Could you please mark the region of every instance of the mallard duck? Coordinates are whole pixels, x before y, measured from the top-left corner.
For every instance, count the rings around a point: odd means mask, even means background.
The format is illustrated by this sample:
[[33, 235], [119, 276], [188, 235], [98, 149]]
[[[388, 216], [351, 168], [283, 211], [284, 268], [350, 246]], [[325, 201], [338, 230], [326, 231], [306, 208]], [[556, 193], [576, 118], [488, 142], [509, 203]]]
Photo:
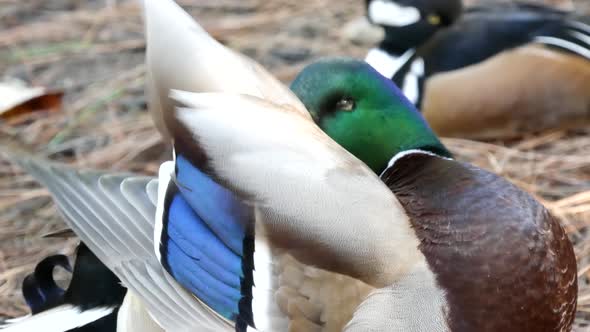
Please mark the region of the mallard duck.
[[[245, 60], [215, 42], [171, 1], [147, 1], [148, 60], [158, 64], [157, 40], [190, 42], [195, 48], [185, 50], [184, 66], [215, 60], [207, 58], [224, 56], [220, 69], [235, 65], [243, 71], [226, 76], [232, 83], [229, 94], [218, 84], [216, 92], [194, 92], [183, 76], [148, 64], [153, 95], [152, 110], [162, 132], [174, 147], [174, 159], [161, 165], [158, 179], [94, 171], [80, 171], [25, 156], [12, 155], [21, 165], [49, 188], [71, 227], [118, 277], [147, 311], [135, 318], [154, 319], [167, 331], [459, 331], [473, 327], [485, 331], [507, 326], [507, 332], [522, 327], [568, 329], [575, 311], [576, 271], [572, 247], [558, 223], [532, 198], [496, 176], [448, 159], [450, 155], [419, 115], [391, 84], [366, 65], [365, 71], [343, 76], [346, 66], [329, 66], [322, 79], [334, 89], [325, 89], [313, 68], [297, 79], [294, 89], [318, 88], [318, 94], [300, 95], [304, 103], [257, 65], [243, 67]], [[376, 112], [356, 112], [361, 105], [367, 110], [382, 103], [388, 106], [376, 117], [406, 132], [392, 149], [376, 150], [389, 156], [366, 161], [370, 168], [334, 141], [313, 122], [327, 123], [326, 111], [336, 116], [349, 115], [337, 125], [321, 125], [344, 146], [341, 127], [355, 131]], [[457, 198], [448, 207], [453, 214], [445, 217], [445, 230], [435, 226], [441, 208], [420, 200], [427, 192], [441, 193], [432, 198]], [[432, 171], [424, 188], [413, 188], [415, 176], [426, 164]], [[456, 209], [477, 213], [473, 233], [462, 227], [470, 224]], [[367, 150], [383, 144], [386, 130], [365, 143]], [[480, 206], [494, 210], [500, 206], [506, 211], [506, 217], [492, 215]], [[462, 196], [475, 186], [482, 191], [474, 192], [471, 201]], [[176, 24], [153, 18], [168, 13]], [[397, 166], [413, 163], [406, 177]], [[197, 91], [210, 89], [202, 75]], [[442, 175], [446, 181], [437, 189], [433, 181]], [[153, 38], [149, 35], [155, 33], [182, 38]], [[473, 255], [463, 254], [470, 246], [476, 240]], [[450, 169], [460, 173], [452, 178], [443, 172]], [[505, 236], [506, 247], [500, 247], [499, 236]], [[255, 82], [258, 89], [241, 92]], [[355, 92], [363, 92], [370, 97], [362, 100]], [[386, 169], [381, 179], [376, 174], [380, 168]], [[189, 92], [175, 89], [181, 83]], [[485, 292], [485, 300], [473, 301]], [[338, 78], [355, 78], [346, 83]], [[434, 210], [419, 210], [420, 205]]]
[[116, 332], [117, 314], [125, 295], [125, 288], [121, 285], [119, 280], [88, 248], [84, 243], [80, 243], [77, 249], [76, 259], [71, 281], [66, 290], [61, 289], [56, 283], [52, 274], [54, 267], [61, 266], [70, 271], [68, 258], [63, 255], [50, 256], [39, 263], [36, 268], [34, 273], [26, 277], [23, 286], [23, 295], [33, 315], [19, 319], [14, 320], [15, 324], [5, 326], [3, 332], [32, 331]]
[[420, 14], [417, 22], [406, 25], [395, 25], [370, 9], [384, 1], [368, 1], [368, 16], [375, 23], [386, 27], [386, 37], [380, 45], [368, 53], [366, 60], [383, 75], [392, 79], [419, 108], [437, 134], [445, 136], [456, 136], [474, 138], [505, 138], [528, 132], [552, 128], [586, 126], [590, 121], [590, 17], [582, 17], [575, 14], [533, 4], [490, 5], [471, 8], [459, 16], [460, 1], [387, 1], [388, 6], [409, 5]]
[[[419, 246], [436, 278], [438, 284], [446, 293], [448, 327], [454, 331], [566, 331], [570, 329], [576, 308], [576, 264], [571, 244], [556, 219], [532, 197], [500, 177], [465, 163], [454, 161], [448, 151], [429, 129], [413, 106], [391, 82], [377, 73], [364, 62], [343, 59], [321, 62], [307, 67], [290, 86], [310, 111], [315, 121], [329, 136], [371, 167], [390, 188], [403, 207], [420, 241]], [[523, 288], [520, 292], [511, 287]]]

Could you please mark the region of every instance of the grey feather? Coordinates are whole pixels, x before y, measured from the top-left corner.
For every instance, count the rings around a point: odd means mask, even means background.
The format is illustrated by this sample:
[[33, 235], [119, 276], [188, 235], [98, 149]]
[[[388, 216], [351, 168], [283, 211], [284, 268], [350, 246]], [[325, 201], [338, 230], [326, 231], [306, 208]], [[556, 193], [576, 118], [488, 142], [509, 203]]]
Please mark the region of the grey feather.
[[121, 183], [121, 192], [127, 200], [134, 206], [138, 207], [138, 212], [141, 213], [147, 223], [151, 225], [155, 217], [155, 203], [153, 203], [147, 192], [147, 186], [153, 178], [146, 177], [144, 178], [128, 178]]
[[155, 320], [168, 331], [232, 331], [231, 325], [213, 312], [175, 282], [163, 269], [157, 259], [153, 250], [153, 239], [155, 204], [157, 197], [157, 183], [154, 179], [126, 174], [110, 174], [106, 172], [88, 171], [77, 171], [66, 166], [17, 154], [10, 154], [11, 159], [15, 161], [49, 189], [69, 225], [74, 231], [105, 264], [121, 279], [122, 283], [140, 297]]
[[151, 201], [154, 206], [157, 204], [157, 199], [158, 191], [157, 193], [159, 183], [158, 180], [154, 179], [147, 184], [146, 191]]

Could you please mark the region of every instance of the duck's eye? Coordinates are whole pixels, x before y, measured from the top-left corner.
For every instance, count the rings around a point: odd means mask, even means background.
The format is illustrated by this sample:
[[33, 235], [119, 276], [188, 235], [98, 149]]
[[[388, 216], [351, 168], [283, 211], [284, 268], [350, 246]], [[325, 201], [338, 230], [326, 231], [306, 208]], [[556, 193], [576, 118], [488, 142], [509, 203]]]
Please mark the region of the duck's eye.
[[441, 24], [441, 20], [442, 21], [440, 16], [436, 14], [431, 14], [427, 16], [427, 21], [432, 25], [437, 25]]
[[348, 111], [353, 111], [355, 107], [355, 103], [353, 99], [349, 97], [346, 97], [341, 99], [336, 102], [335, 106], [337, 110]]

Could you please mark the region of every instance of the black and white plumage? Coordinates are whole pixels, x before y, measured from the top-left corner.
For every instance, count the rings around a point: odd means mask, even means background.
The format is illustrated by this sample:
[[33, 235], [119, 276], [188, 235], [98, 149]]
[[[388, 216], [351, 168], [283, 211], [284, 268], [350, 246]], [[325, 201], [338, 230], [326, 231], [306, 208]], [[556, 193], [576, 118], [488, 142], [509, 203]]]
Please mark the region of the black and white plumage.
[[32, 314], [36, 314], [49, 308], [56, 306], [63, 297], [65, 290], [58, 286], [53, 277], [53, 272], [56, 267], [61, 267], [67, 271], [72, 272], [67, 256], [63, 255], [53, 255], [45, 258], [36, 265], [34, 272], [25, 277], [22, 284], [22, 291], [26, 302], [30, 309]]
[[[513, 135], [519, 132], [588, 123], [589, 96], [581, 89], [589, 82], [590, 54], [590, 18], [538, 5], [517, 3], [500, 5], [485, 5], [468, 9], [448, 26], [438, 25], [427, 38], [422, 38], [422, 42], [409, 45], [407, 35], [413, 35], [409, 27], [387, 27], [385, 39], [377, 48], [370, 50], [365, 60], [386, 77], [391, 78], [414, 104], [420, 108], [435, 131], [441, 135], [481, 138]], [[509, 106], [489, 100], [484, 95], [493, 91], [509, 100]], [[519, 82], [536, 75], [544, 78], [522, 82], [523, 87], [515, 89], [510, 82]], [[539, 70], [521, 64], [527, 62], [523, 53], [533, 53], [530, 57]], [[566, 100], [570, 103], [557, 110], [550, 100]], [[468, 83], [486, 79], [495, 82], [485, 85]], [[504, 80], [488, 79], [502, 72], [506, 75]], [[412, 3], [419, 8], [426, 6], [420, 0]], [[535, 95], [539, 103], [527, 100], [529, 95]], [[449, 104], [444, 98], [458, 100], [455, 105]], [[520, 116], [509, 116], [520, 112], [527, 114]], [[435, 83], [440, 77], [444, 84]], [[515, 113], [515, 106], [523, 110]], [[449, 1], [448, 6], [458, 1]]]
[[[391, 78], [405, 91], [413, 88], [404, 82], [407, 75], [412, 73], [412, 67], [417, 62], [424, 62], [424, 70], [421, 76], [425, 79], [440, 72], [446, 72], [458, 69], [481, 62], [503, 51], [533, 43], [543, 45], [580, 56], [590, 60], [590, 27], [583, 20], [567, 13], [543, 7], [527, 5], [507, 8], [497, 7], [468, 11], [452, 26], [436, 34], [418, 49], [414, 57]], [[420, 94], [413, 102], [420, 104]], [[423, 90], [423, 81], [418, 86], [418, 90]]]
[[[516, 3], [508, 5], [490, 5], [471, 8], [465, 11], [456, 21], [446, 27], [441, 25], [422, 41], [413, 45], [404, 45], [408, 39], [400, 32], [391, 27], [388, 35], [376, 50], [369, 51], [368, 62], [384, 75], [391, 78], [404, 92], [411, 91], [408, 95], [415, 104], [419, 105], [425, 79], [440, 72], [456, 70], [485, 60], [504, 51], [531, 43], [544, 45], [590, 59], [590, 17], [579, 17], [574, 14], [538, 5]], [[388, 55], [390, 63], [399, 63], [402, 58], [404, 63], [396, 66], [397, 70], [392, 73], [386, 65], [371, 59], [372, 55], [379, 52]], [[412, 56], [406, 60], [403, 54], [410, 49], [414, 50]], [[419, 62], [424, 63], [422, 71], [413, 70]], [[417, 76], [420, 81], [416, 82], [408, 77]], [[415, 3], [418, 8], [424, 4]], [[455, 1], [449, 1], [449, 5]], [[412, 90], [418, 90], [417, 94]]]
[[399, 0], [395, 1], [387, 0], [365, 0], [367, 17], [371, 23], [382, 27], [385, 31], [385, 36], [378, 47], [390, 54], [398, 56], [404, 53], [408, 50], [416, 47], [424, 43], [437, 31], [455, 22], [461, 13], [463, 7], [461, 1], [437, 0]]
[[[66, 290], [58, 289], [52, 274], [43, 272], [44, 270], [51, 271], [55, 265], [69, 267], [66, 256], [60, 255], [51, 256], [39, 263], [34, 273], [26, 278], [23, 287], [23, 293], [34, 315], [20, 319], [16, 319], [14, 323], [3, 327], [3, 331], [9, 332], [32, 331], [108, 332], [116, 331], [118, 310], [123, 301], [126, 291], [116, 276], [93, 254], [85, 244], [81, 243], [78, 247], [76, 259], [70, 283]], [[38, 293], [32, 293], [30, 289], [36, 289]]]

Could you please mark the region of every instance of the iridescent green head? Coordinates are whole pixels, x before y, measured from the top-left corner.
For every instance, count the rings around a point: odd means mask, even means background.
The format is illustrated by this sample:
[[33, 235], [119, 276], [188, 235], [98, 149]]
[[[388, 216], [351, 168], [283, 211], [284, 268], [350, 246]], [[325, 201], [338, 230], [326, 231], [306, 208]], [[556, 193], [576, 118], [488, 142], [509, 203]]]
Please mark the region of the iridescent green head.
[[338, 58], [323, 60], [306, 67], [291, 84], [292, 91], [301, 99], [318, 125], [333, 139], [379, 174], [386, 168], [390, 159], [399, 152], [415, 149], [425, 150], [441, 156], [450, 157], [450, 153], [440, 141], [417, 110], [391, 81], [382, 76], [364, 61]]

